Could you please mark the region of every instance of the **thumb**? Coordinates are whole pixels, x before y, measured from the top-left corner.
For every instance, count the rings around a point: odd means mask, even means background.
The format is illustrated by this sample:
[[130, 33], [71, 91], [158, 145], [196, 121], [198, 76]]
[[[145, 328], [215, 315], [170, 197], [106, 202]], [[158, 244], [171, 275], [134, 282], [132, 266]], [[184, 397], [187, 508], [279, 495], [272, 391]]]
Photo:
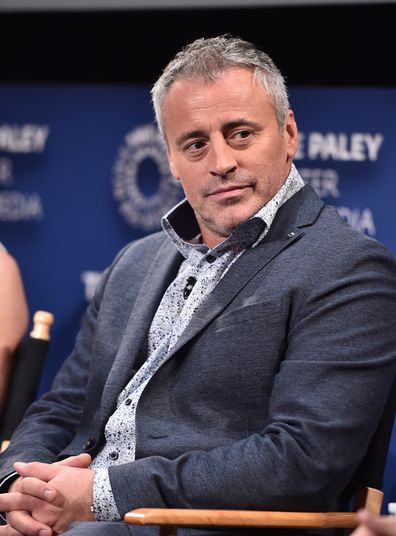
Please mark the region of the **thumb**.
[[87, 468], [90, 464], [92, 459], [90, 455], [86, 453], [82, 453], [80, 454], [75, 456], [71, 456], [62, 460], [58, 462], [55, 462], [56, 465], [61, 465], [70, 467], [83, 468]]

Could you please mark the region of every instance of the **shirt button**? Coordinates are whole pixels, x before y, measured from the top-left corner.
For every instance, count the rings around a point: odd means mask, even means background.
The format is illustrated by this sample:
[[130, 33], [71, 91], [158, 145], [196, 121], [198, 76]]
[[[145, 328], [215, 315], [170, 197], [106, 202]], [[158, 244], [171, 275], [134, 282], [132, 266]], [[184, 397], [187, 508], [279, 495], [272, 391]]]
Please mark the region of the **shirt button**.
[[113, 451], [109, 453], [109, 457], [113, 460], [117, 460], [119, 456], [118, 452], [114, 451]]
[[129, 398], [125, 400], [125, 405], [129, 406], [132, 402], [132, 399], [129, 399]]
[[92, 448], [95, 444], [95, 439], [93, 438], [89, 438], [84, 445], [84, 450], [88, 450]]
[[206, 261], [211, 264], [212, 263], [216, 260], [216, 257], [213, 255], [209, 255], [206, 257]]

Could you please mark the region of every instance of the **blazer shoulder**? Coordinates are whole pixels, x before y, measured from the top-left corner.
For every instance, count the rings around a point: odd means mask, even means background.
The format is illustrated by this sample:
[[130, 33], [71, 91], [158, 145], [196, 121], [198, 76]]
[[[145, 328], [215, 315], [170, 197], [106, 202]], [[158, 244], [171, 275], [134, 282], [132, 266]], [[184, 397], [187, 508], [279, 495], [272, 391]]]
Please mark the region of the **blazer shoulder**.
[[114, 265], [126, 261], [130, 262], [131, 258], [139, 258], [143, 255], [148, 255], [157, 252], [164, 244], [169, 243], [170, 248], [172, 246], [164, 231], [160, 231], [132, 241], [122, 248], [116, 256], [112, 264]]

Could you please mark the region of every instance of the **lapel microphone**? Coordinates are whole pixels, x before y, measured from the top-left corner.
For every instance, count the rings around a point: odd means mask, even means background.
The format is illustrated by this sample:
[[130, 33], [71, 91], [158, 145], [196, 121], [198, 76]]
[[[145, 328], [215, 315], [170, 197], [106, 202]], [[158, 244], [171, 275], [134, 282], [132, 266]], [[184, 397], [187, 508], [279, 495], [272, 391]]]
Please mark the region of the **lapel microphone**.
[[191, 276], [189, 277], [188, 277], [186, 285], [183, 290], [183, 295], [184, 299], [187, 299], [191, 292], [193, 288], [197, 281], [195, 277]]

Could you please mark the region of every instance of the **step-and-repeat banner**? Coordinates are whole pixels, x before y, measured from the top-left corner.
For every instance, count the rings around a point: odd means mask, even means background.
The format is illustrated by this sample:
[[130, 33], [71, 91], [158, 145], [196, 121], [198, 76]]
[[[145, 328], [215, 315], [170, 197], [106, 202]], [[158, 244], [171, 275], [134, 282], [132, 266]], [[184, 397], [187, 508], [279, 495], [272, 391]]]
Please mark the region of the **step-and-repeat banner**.
[[[101, 273], [125, 243], [160, 229], [160, 216], [183, 197], [180, 187], [170, 174], [164, 147], [154, 126], [148, 87], [44, 86], [18, 86], [2, 85], [0, 92], [0, 240], [18, 261], [24, 279], [30, 310], [45, 309], [55, 314], [51, 345], [40, 388], [40, 393], [48, 389], [57, 370], [71, 349], [85, 309]], [[396, 89], [322, 88], [291, 88], [291, 101], [300, 130], [300, 144], [295, 162], [303, 177], [325, 201], [336, 206], [341, 215], [353, 226], [382, 242], [396, 255], [396, 151]], [[386, 471], [385, 503], [396, 500], [396, 434], [395, 430]]]

